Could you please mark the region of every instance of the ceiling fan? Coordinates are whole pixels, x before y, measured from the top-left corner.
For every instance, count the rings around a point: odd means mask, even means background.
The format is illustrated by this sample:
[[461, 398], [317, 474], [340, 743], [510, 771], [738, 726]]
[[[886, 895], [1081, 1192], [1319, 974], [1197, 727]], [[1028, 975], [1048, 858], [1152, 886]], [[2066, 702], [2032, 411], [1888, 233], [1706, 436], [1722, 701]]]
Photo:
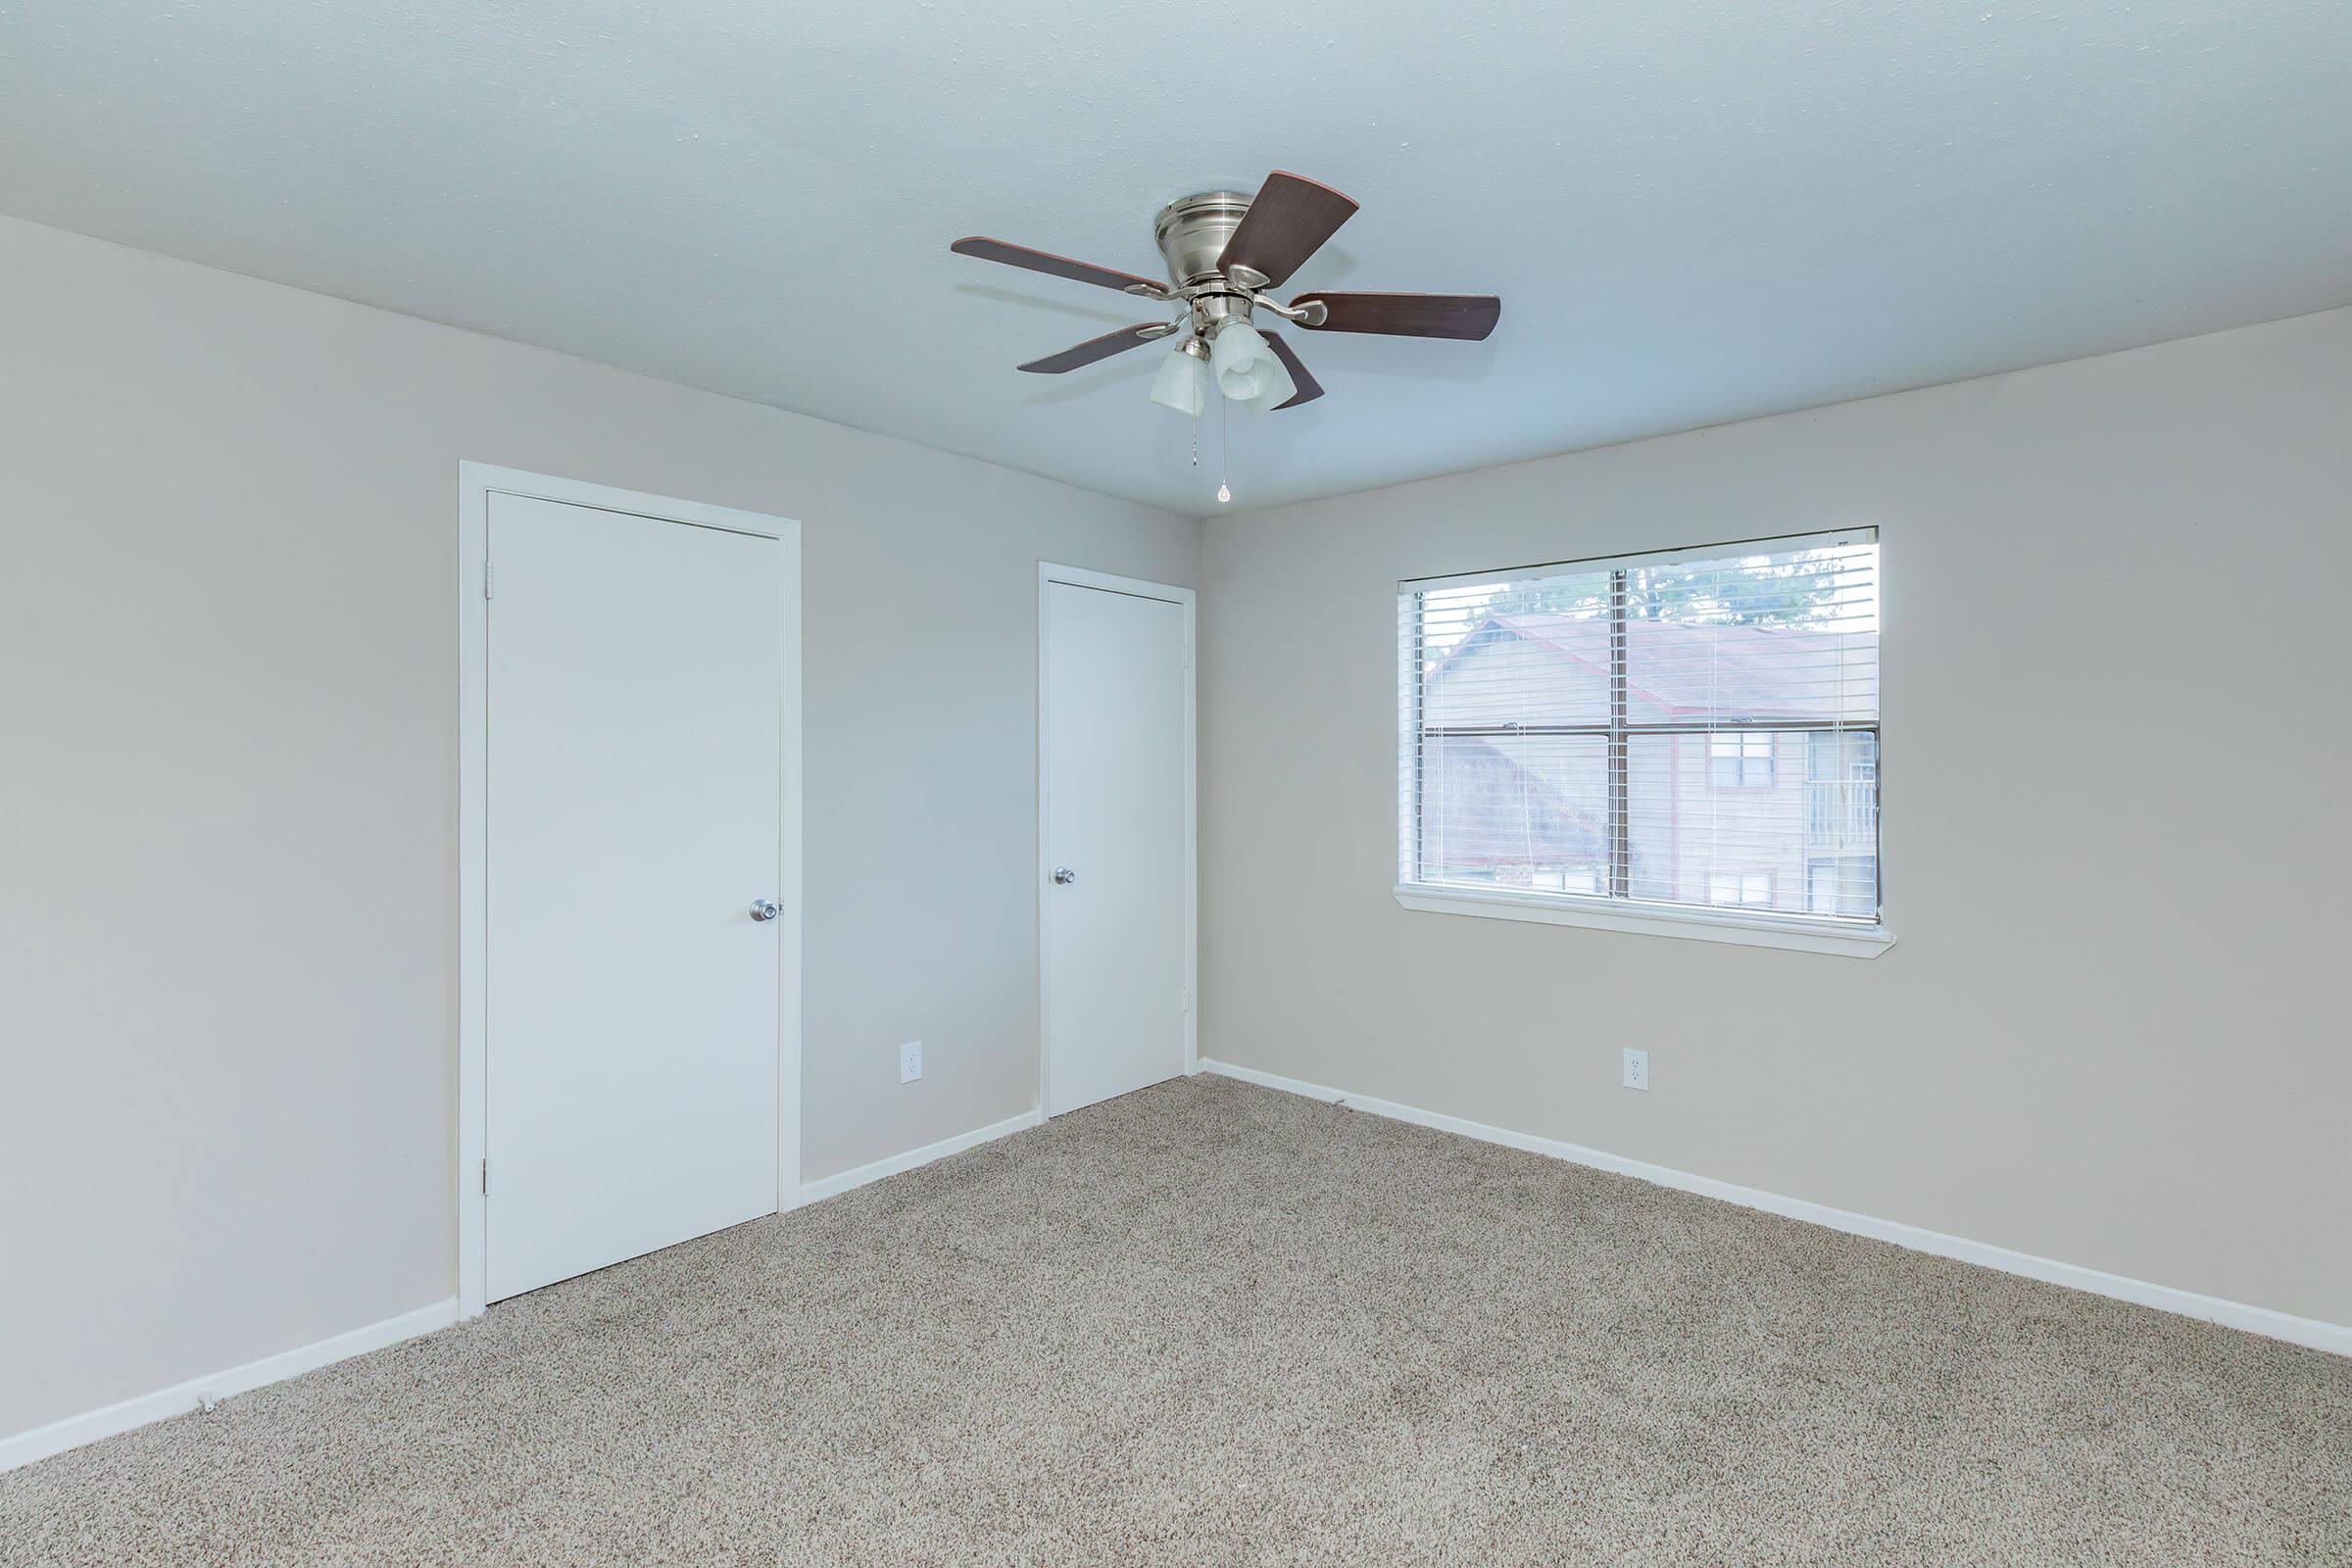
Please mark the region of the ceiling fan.
[[1198, 416], [1211, 387], [1249, 413], [1295, 407], [1324, 393], [1283, 337], [1252, 326], [1257, 310], [1304, 329], [1472, 340], [1486, 339], [1499, 318], [1497, 296], [1309, 291], [1284, 306], [1264, 291], [1284, 284], [1358, 208], [1357, 202], [1319, 182], [1278, 170], [1252, 197], [1234, 192], [1204, 192], [1171, 202], [1158, 214], [1153, 234], [1171, 279], [1168, 283], [977, 235], [953, 242], [952, 251], [1185, 308], [1181, 318], [1127, 326], [1019, 367], [1025, 372], [1062, 374], [1133, 348], [1192, 329], [1162, 366], [1152, 390], [1152, 402]]

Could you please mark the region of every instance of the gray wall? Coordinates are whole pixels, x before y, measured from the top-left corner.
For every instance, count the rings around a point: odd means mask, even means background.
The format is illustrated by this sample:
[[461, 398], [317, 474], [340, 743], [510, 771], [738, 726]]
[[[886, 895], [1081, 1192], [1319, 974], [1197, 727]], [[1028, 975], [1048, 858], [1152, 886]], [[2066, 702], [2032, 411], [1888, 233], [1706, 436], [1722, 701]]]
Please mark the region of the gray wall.
[[[1203, 1055], [2097, 1268], [2337, 1323], [2352, 1322], [2352, 1049], [2343, 1001], [2352, 806], [2346, 583], [2352, 583], [2352, 310], [2061, 366], [1209, 522], [1203, 557]], [[1399, 578], [1873, 523], [1883, 528], [1886, 906], [1900, 945], [1875, 961], [1407, 911], [1395, 905], [1395, 585]], [[1622, 1046], [1651, 1051], [1651, 1091], [1617, 1087]]]
[[[7, 220], [0, 228], [0, 1436], [358, 1327], [454, 1294], [456, 559], [458, 461], [467, 458], [800, 517], [806, 525], [807, 983], [804, 1170], [815, 1178], [1024, 1111], [1037, 1095], [1034, 879], [1035, 565], [1040, 558], [1192, 585], [1198, 524], [977, 462]], [[923, 1038], [927, 1076], [898, 1085], [895, 1046]]]

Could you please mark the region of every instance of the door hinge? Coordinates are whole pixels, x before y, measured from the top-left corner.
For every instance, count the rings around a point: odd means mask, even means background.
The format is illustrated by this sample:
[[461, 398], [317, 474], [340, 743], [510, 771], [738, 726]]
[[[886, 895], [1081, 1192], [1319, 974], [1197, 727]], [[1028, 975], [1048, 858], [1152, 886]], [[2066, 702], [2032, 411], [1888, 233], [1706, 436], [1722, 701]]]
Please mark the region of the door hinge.
[[494, 598], [494, 564], [485, 560], [482, 579], [484, 596], [486, 600]]
[[1189, 989], [1180, 992], [1180, 1010], [1188, 1012], [1191, 1010], [1191, 997]]
[[481, 1193], [486, 1197], [489, 1192], [488, 1161], [485, 1156], [480, 1163], [480, 1181]]

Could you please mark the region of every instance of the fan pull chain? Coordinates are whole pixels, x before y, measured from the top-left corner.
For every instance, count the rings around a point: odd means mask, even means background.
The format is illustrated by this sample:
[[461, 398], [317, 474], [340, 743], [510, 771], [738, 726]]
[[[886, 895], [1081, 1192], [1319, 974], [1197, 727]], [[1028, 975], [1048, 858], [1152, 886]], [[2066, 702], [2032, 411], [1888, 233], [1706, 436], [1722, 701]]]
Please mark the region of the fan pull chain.
[[1218, 400], [1220, 415], [1220, 483], [1217, 493], [1217, 500], [1222, 504], [1231, 503], [1231, 494], [1227, 479], [1229, 449], [1229, 399], [1220, 396]]

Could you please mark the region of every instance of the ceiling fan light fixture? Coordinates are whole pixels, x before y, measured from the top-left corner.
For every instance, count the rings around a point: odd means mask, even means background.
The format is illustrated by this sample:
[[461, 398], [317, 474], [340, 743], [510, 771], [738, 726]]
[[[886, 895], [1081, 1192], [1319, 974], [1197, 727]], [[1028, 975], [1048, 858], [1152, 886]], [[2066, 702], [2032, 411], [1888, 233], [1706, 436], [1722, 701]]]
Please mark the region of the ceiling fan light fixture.
[[1228, 318], [1217, 331], [1210, 348], [1210, 362], [1220, 393], [1250, 413], [1263, 413], [1289, 400], [1298, 391], [1294, 380], [1260, 334], [1239, 318]]
[[1150, 393], [1152, 402], [1190, 416], [1199, 416], [1205, 406], [1211, 376], [1201, 349], [1196, 339], [1189, 339], [1164, 359]]

